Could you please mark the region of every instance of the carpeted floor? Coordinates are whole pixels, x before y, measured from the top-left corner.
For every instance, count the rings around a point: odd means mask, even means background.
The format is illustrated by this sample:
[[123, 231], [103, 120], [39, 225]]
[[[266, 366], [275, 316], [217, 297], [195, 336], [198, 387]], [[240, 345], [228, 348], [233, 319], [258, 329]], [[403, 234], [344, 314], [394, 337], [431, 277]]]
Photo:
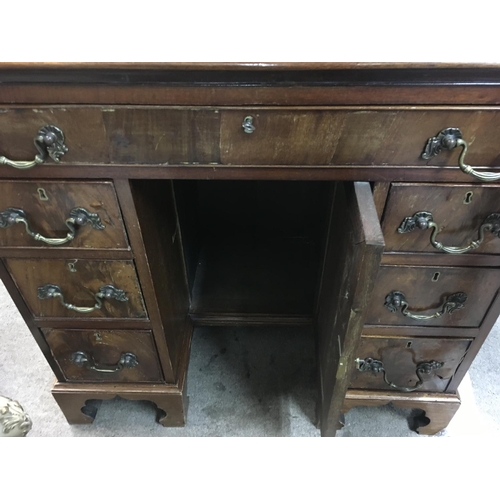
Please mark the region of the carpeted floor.
[[[195, 333], [188, 377], [189, 410], [188, 423], [185, 428], [164, 428], [156, 423], [154, 406], [147, 402], [132, 402], [118, 399], [102, 402], [93, 425], [69, 426], [50, 393], [54, 378], [50, 369], [6, 291], [0, 283], [0, 394], [16, 399], [24, 406], [34, 423], [30, 436], [312, 436], [320, 436], [312, 422], [315, 397], [314, 346], [313, 337], [302, 329], [292, 328], [271, 329], [251, 328], [199, 328]], [[438, 436], [500, 435], [500, 366], [498, 362], [500, 351], [500, 321], [483, 347], [461, 387], [462, 406], [449, 426]], [[408, 429], [408, 412], [388, 406], [379, 408], [355, 408], [345, 416], [346, 424], [338, 436], [397, 436], [420, 437]]]

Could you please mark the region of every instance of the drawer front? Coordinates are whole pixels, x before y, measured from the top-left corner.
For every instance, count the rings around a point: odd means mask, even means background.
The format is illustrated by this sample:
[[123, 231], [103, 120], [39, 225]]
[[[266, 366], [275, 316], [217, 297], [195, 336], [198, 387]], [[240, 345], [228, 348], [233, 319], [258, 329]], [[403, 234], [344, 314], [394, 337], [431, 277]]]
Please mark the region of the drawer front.
[[191, 162], [210, 163], [219, 161], [219, 114], [216, 110], [178, 109], [155, 107], [119, 107], [65, 106], [66, 107], [17, 108], [8, 108], [0, 109], [0, 154], [12, 160], [32, 160], [37, 152], [33, 143], [39, 128], [45, 125], [54, 125], [62, 131], [68, 151], [60, 158], [61, 164], [72, 163], [111, 164], [120, 163], [133, 163], [156, 164]]
[[[470, 339], [405, 338], [399, 337], [389, 338], [371, 337], [362, 337], [360, 346], [357, 352], [357, 359], [365, 362], [357, 362], [358, 367], [367, 371], [354, 370], [350, 385], [351, 389], [397, 390], [405, 392], [404, 388], [421, 391], [441, 392], [445, 391], [451, 379], [457, 370], [471, 343]], [[386, 377], [386, 383], [383, 371], [374, 371], [371, 367], [382, 366], [369, 360], [381, 361]], [[420, 382], [417, 372], [417, 367], [421, 368], [429, 373], [421, 373], [422, 385], [414, 389]], [[399, 387], [391, 387], [387, 382], [394, 384]]]
[[[500, 112], [496, 110], [383, 109], [379, 110], [306, 110], [302, 109], [278, 110], [255, 108], [228, 110], [152, 107], [53, 106], [33, 108], [21, 107], [0, 109], [0, 155], [12, 160], [33, 160], [37, 152], [33, 142], [41, 127], [53, 124], [64, 133], [64, 144], [69, 150], [59, 158], [62, 164], [165, 164], [192, 163], [314, 165], [424, 165], [428, 162], [420, 157], [428, 140], [446, 127], [459, 127], [465, 140], [473, 141], [466, 160], [472, 165], [498, 166], [498, 146], [500, 139]], [[432, 165], [457, 165], [458, 153], [446, 151], [433, 158]], [[250, 126], [242, 127], [247, 117], [253, 118]]]
[[[487, 218], [492, 220], [497, 213], [500, 227], [500, 186], [490, 185], [439, 185], [398, 183], [392, 185], [384, 213], [382, 226], [386, 243], [386, 252], [420, 252], [443, 253], [443, 250], [436, 249], [431, 243], [432, 228], [420, 229], [414, 225], [414, 214], [427, 211], [440, 229], [435, 238], [437, 242], [447, 246], [465, 248], [473, 241], [478, 239], [478, 231]], [[483, 242], [476, 248], [468, 252], [487, 254], [500, 254], [500, 238], [487, 229]], [[410, 218], [409, 224], [403, 224], [406, 218]]]
[[42, 329], [45, 337], [55, 358], [67, 380], [81, 382], [101, 381], [106, 382], [158, 382], [162, 380], [161, 371], [151, 331], [132, 331], [74, 330]]
[[[374, 289], [366, 321], [366, 325], [396, 325], [446, 327], [479, 327], [500, 287], [500, 269], [490, 268], [476, 268], [381, 266]], [[430, 319], [414, 319], [410, 315], [430, 316], [442, 310], [445, 303], [449, 304], [454, 301], [453, 295], [460, 292], [466, 294], [466, 299], [461, 308], [457, 308], [450, 313], [446, 312], [438, 317]], [[390, 292], [401, 292], [404, 296], [407, 306], [406, 311], [408, 315], [403, 315], [403, 307], [393, 300], [396, 294]]]
[[[271, 110], [260, 108], [238, 110], [221, 110], [221, 161], [225, 164], [272, 164], [295, 165], [322, 164], [347, 165], [425, 165], [429, 162], [420, 157], [428, 140], [446, 127], [460, 127], [465, 141], [473, 141], [467, 155], [467, 162], [472, 165], [498, 166], [500, 135], [500, 111], [442, 110], [404, 110], [400, 109], [380, 110]], [[431, 165], [458, 165], [458, 151], [446, 151], [431, 159]], [[250, 128], [247, 121], [246, 132], [244, 126], [246, 117], [251, 117]]]
[[[146, 318], [146, 312], [134, 264], [130, 261], [77, 260], [49, 259], [32, 260], [24, 259], [5, 259], [6, 265], [28, 306], [35, 317], [42, 318], [107, 318], [111, 319], [122, 318]], [[107, 288], [108, 297], [104, 296], [98, 298], [102, 304], [101, 308], [86, 312], [77, 311], [64, 306], [61, 302], [61, 297], [54, 297], [48, 284], [59, 287], [64, 303], [79, 307], [93, 308], [99, 301], [95, 298], [103, 286], [111, 285], [115, 289]]]
[[[36, 247], [59, 246], [75, 248], [117, 249], [128, 249], [128, 244], [123, 222], [114, 188], [112, 182], [22, 181], [1, 181], [0, 186], [0, 247]], [[10, 209], [21, 209], [32, 233], [39, 234], [52, 240], [47, 243], [29, 235], [24, 223], [9, 221]], [[64, 239], [72, 231], [65, 222], [73, 217], [76, 222], [70, 224], [74, 229], [74, 239], [66, 242], [55, 242], [54, 239]], [[90, 215], [79, 224], [77, 218], [83, 212], [73, 210], [82, 208]]]

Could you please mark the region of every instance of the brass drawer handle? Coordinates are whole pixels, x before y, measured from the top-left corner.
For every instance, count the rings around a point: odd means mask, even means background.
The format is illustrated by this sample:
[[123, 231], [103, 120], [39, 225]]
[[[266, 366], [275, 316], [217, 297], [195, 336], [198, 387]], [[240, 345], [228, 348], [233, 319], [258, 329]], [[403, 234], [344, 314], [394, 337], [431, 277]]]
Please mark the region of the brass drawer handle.
[[135, 354], [128, 352], [121, 355], [119, 362], [115, 365], [100, 365], [95, 362], [93, 358], [89, 357], [85, 352], [79, 351], [73, 353], [71, 357], [71, 361], [78, 366], [87, 368], [87, 369], [103, 373], [113, 373], [121, 371], [124, 368], [135, 368], [139, 363]]
[[490, 182], [500, 180], [500, 173], [482, 172], [475, 171], [474, 168], [469, 165], [465, 164], [465, 159], [468, 149], [467, 142], [463, 140], [463, 135], [459, 128], [446, 128], [439, 132], [437, 136], [429, 138], [422, 154], [422, 158], [427, 160], [439, 154], [444, 149], [452, 150], [458, 146], [462, 146], [462, 151], [459, 157], [459, 167], [463, 172], [472, 176], [482, 181]]
[[486, 217], [478, 231], [478, 239], [472, 241], [465, 247], [456, 247], [446, 246], [436, 241], [436, 237], [439, 232], [439, 226], [433, 220], [432, 213], [424, 211], [413, 214], [415, 215], [405, 218], [398, 229], [398, 233], [404, 233], [411, 232], [416, 229], [420, 229], [425, 230], [432, 227], [430, 239], [431, 244], [437, 249], [452, 254], [461, 254], [478, 248], [484, 241], [485, 232], [488, 231], [500, 239], [500, 213], [493, 213]]
[[246, 117], [245, 117], [242, 123], [242, 127], [245, 133], [251, 134], [255, 131], [255, 127], [253, 124], [253, 118], [252, 116], [248, 116]]
[[48, 157], [52, 158], [56, 163], [60, 161], [60, 157], [64, 155], [68, 150], [67, 146], [64, 143], [64, 134], [59, 128], [53, 125], [45, 125], [39, 129], [37, 136], [34, 139], [34, 143], [38, 153], [33, 161], [17, 161], [11, 160], [3, 156], [0, 156], [0, 165], [7, 165], [19, 169], [28, 169], [45, 162]]
[[444, 362], [431, 361], [419, 363], [416, 367], [416, 374], [419, 380], [414, 386], [399, 386], [394, 383], [389, 381], [382, 361], [371, 358], [362, 359], [358, 358], [355, 361], [357, 370], [361, 372], [366, 372], [383, 373], [384, 381], [386, 384], [393, 388], [403, 392], [412, 392], [420, 388], [424, 382], [421, 376], [423, 374], [429, 374], [439, 369], [444, 366]]
[[405, 316], [417, 320], [430, 320], [438, 318], [446, 313], [451, 314], [456, 310], [463, 308], [468, 296], [462, 292], [457, 292], [452, 294], [447, 297], [440, 310], [433, 314], [429, 315], [421, 315], [412, 313], [408, 309], [409, 305], [404, 294], [399, 291], [393, 291], [386, 296], [384, 306], [391, 312], [395, 313], [399, 309], [401, 309], [401, 313]]
[[101, 230], [105, 229], [98, 214], [89, 212], [86, 209], [79, 207], [71, 209], [69, 216], [65, 223], [69, 230], [67, 236], [63, 238], [49, 238], [35, 232], [30, 228], [26, 213], [22, 209], [11, 207], [0, 213], [0, 228], [5, 228], [10, 227], [17, 223], [21, 223], [25, 226], [27, 234], [32, 237], [37, 241], [41, 241], [49, 245], [55, 246], [64, 244], [74, 239], [76, 234], [76, 230], [78, 226], [83, 226], [89, 223], [93, 229]]
[[102, 308], [102, 299], [114, 299], [123, 302], [128, 300], [123, 290], [117, 288], [112, 285], [103, 285], [94, 296], [97, 303], [92, 307], [80, 307], [65, 302], [62, 290], [58, 285], [46, 284], [39, 287], [37, 295], [39, 299], [58, 298], [64, 307], [70, 310], [82, 313], [89, 313]]

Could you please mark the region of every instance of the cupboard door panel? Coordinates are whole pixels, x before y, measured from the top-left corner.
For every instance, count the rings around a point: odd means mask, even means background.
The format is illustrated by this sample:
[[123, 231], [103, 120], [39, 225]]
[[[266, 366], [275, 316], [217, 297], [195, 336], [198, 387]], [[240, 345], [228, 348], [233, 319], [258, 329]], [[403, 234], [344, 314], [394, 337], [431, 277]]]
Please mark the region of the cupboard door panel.
[[370, 299], [384, 247], [384, 243], [369, 183], [338, 183], [333, 194], [330, 216], [325, 256], [318, 300], [316, 323], [319, 339], [318, 345], [320, 388], [320, 404], [318, 410], [318, 415], [322, 436], [334, 436], [340, 425], [339, 420], [346, 391], [349, 385], [349, 377], [354, 367], [354, 360], [364, 323], [365, 312]]

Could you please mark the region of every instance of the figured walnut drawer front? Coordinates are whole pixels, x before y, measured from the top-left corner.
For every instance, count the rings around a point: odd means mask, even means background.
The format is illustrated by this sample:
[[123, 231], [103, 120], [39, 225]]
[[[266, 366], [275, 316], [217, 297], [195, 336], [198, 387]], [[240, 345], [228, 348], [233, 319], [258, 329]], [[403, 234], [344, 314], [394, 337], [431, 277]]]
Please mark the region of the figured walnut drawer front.
[[[471, 342], [470, 339], [405, 338], [399, 337], [390, 338], [370, 337], [362, 337], [360, 346], [357, 352], [357, 367], [353, 372], [350, 389], [359, 389], [392, 390], [406, 392], [421, 391], [444, 392], [458, 368]], [[417, 372], [418, 368], [420, 372], [421, 383]], [[391, 386], [387, 382], [393, 384], [398, 387]], [[385, 381], [384, 374], [380, 367], [385, 371]]]
[[[28, 306], [35, 317], [42, 318], [107, 318], [111, 319], [122, 318], [146, 318], [146, 313], [141, 292], [133, 261], [112, 261], [80, 259], [42, 259], [38, 260], [18, 259], [5, 259], [6, 265]], [[64, 306], [61, 302], [61, 297], [51, 295], [51, 288], [46, 285], [54, 285], [60, 288], [65, 303], [81, 308], [85, 307], [91, 309], [98, 303], [96, 296], [104, 286], [109, 288], [110, 297], [100, 296], [101, 307], [88, 312], [80, 312]], [[118, 292], [108, 287], [110, 285]]]
[[[446, 327], [479, 327], [500, 287], [500, 269], [490, 268], [470, 268], [407, 266], [381, 266], [374, 288], [366, 321], [366, 325], [396, 325]], [[450, 309], [456, 309], [449, 313], [447, 309], [441, 316], [431, 319], [415, 319], [403, 313], [403, 304], [399, 305], [392, 300], [394, 296], [393, 292], [402, 292], [408, 305], [406, 312], [415, 315], [429, 316], [443, 310], [443, 306], [448, 302]], [[466, 294], [466, 299], [461, 308], [454, 308], [451, 304], [456, 293]]]
[[119, 382], [157, 382], [162, 380], [161, 372], [151, 331], [62, 330], [54, 329], [42, 329], [45, 337], [55, 358], [67, 380], [81, 382], [101, 381], [106, 382], [114, 381]]
[[[119, 106], [53, 106], [48, 107], [21, 107], [0, 109], [0, 155], [12, 160], [33, 160], [37, 152], [33, 142], [40, 128], [51, 124], [62, 131], [67, 151], [59, 158], [62, 164], [143, 164], [150, 165], [211, 163], [255, 165], [424, 165], [428, 162], [421, 155], [429, 138], [448, 127], [459, 127], [465, 140], [473, 140], [466, 159], [473, 166], [498, 166], [500, 135], [500, 112], [494, 109], [458, 110], [383, 108], [375, 110], [354, 108], [292, 109], [268, 109], [264, 108], [226, 109]], [[458, 151], [445, 151], [431, 159], [431, 165], [457, 165]], [[49, 157], [47, 163], [54, 164]]]
[[[193, 162], [208, 163], [219, 161], [219, 114], [216, 110], [191, 109], [187, 108], [177, 109], [158, 107], [131, 107], [66, 106], [62, 107], [40, 107], [36, 109], [32, 107], [0, 109], [0, 156], [4, 156], [12, 160], [32, 160], [37, 152], [32, 140], [37, 134], [39, 128], [45, 125], [54, 125], [64, 133], [64, 143], [69, 150], [60, 158], [61, 164], [74, 163], [107, 164], [123, 163], [156, 164]], [[52, 159], [47, 162], [53, 164]]]
[[[226, 164], [271, 164], [294, 165], [326, 164], [339, 165], [403, 165], [425, 165], [428, 161], [420, 158], [428, 140], [447, 127], [459, 127], [465, 139], [475, 137], [467, 155], [467, 160], [471, 165], [486, 166], [498, 166], [500, 149], [500, 110], [410, 110], [406, 109], [368, 110], [304, 110], [300, 109], [274, 110], [258, 108], [240, 110], [221, 110], [221, 163]], [[433, 158], [430, 165], [457, 165], [458, 151], [445, 151]]]
[[[0, 247], [36, 247], [59, 246], [74, 248], [119, 249], [128, 249], [128, 244], [123, 222], [114, 188], [112, 182], [22, 181], [1, 181], [0, 186]], [[24, 223], [9, 220], [13, 213], [12, 209], [21, 209], [32, 233], [39, 234], [48, 239], [63, 239], [71, 232], [66, 222], [69, 218], [81, 216], [80, 208], [84, 210], [90, 215], [83, 223], [69, 222], [74, 228], [74, 239], [55, 245], [37, 239], [28, 233]]]
[[[421, 252], [444, 253], [431, 244], [432, 228], [420, 228], [413, 224], [415, 214], [425, 212], [432, 214], [432, 219], [440, 228], [436, 236], [436, 241], [446, 246], [465, 248], [473, 241], [478, 239], [478, 231], [485, 220], [498, 220], [498, 228], [500, 228], [500, 186], [490, 185], [441, 185], [397, 183], [392, 185], [390, 191], [384, 214], [382, 226], [386, 245], [386, 252]], [[500, 238], [489, 230], [485, 230], [484, 239], [477, 248], [470, 250], [466, 253], [500, 254]], [[405, 223], [406, 217], [411, 219]]]

